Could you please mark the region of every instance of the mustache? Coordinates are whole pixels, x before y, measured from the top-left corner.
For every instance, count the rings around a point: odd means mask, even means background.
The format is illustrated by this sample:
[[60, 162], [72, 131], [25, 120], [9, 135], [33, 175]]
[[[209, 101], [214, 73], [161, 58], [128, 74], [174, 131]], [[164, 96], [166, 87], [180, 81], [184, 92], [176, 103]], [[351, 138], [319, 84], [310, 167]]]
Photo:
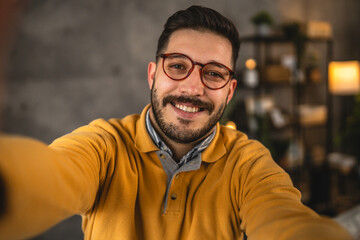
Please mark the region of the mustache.
[[190, 103], [200, 108], [208, 111], [211, 113], [214, 109], [215, 107], [213, 103], [209, 102], [205, 102], [195, 97], [185, 96], [177, 96], [169, 95], [165, 97], [164, 96], [162, 103], [164, 108], [166, 105], [166, 104], [170, 103], [170, 104], [175, 102], [180, 103]]

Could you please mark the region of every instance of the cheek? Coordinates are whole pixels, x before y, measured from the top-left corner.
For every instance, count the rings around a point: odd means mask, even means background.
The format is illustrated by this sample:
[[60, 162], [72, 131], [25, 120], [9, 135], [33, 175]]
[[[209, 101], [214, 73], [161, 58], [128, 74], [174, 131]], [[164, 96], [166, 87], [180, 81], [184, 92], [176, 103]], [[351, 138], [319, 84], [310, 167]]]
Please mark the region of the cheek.
[[158, 91], [163, 92], [171, 92], [176, 91], [176, 90], [178, 87], [178, 82], [167, 78], [168, 77], [160, 75], [155, 77], [153, 88], [154, 86]]
[[226, 89], [222, 89], [218, 90], [211, 90], [207, 92], [207, 95], [210, 100], [216, 105], [214, 106], [219, 106], [225, 103], [226, 105], [226, 102], [228, 94], [228, 90]]

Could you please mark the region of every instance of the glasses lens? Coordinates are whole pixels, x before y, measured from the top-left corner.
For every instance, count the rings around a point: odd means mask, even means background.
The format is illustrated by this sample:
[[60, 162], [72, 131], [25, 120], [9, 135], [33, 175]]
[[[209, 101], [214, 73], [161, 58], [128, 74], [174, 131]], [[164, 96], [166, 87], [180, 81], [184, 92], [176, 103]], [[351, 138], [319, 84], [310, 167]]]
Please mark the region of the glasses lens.
[[230, 79], [231, 75], [227, 68], [226, 68], [220, 64], [216, 64], [210, 63], [205, 65], [202, 71], [202, 75], [204, 83], [204, 84], [210, 88], [220, 88], [227, 84], [228, 80]]
[[192, 66], [192, 63], [190, 59], [183, 55], [177, 54], [173, 54], [168, 56], [164, 59], [164, 70], [167, 75], [172, 78], [176, 80], [184, 79], [187, 75]]

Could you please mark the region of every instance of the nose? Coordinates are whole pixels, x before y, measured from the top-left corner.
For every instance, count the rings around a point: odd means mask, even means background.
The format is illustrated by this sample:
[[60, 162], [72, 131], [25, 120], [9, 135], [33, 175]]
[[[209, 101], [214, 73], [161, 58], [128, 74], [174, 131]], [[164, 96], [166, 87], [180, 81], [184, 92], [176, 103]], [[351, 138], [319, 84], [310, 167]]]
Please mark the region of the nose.
[[195, 65], [193, 70], [187, 78], [179, 82], [180, 85], [179, 88], [182, 93], [185, 93], [191, 96], [200, 96], [204, 94], [205, 88], [201, 80], [201, 76], [202, 66], [198, 65]]

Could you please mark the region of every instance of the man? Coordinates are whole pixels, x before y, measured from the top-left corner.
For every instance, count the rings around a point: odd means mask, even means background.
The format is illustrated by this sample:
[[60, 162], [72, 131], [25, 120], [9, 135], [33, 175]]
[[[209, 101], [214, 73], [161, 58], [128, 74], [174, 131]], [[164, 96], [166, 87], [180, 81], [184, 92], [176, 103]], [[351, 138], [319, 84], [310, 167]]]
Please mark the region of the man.
[[0, 223], [0, 239], [14, 239], [27, 237], [42, 231], [63, 219], [74, 214], [81, 214], [83, 218], [83, 229], [86, 239], [243, 239], [245, 233], [251, 239], [349, 239], [347, 232], [330, 220], [321, 217], [301, 204], [299, 192], [294, 188], [287, 174], [275, 164], [267, 150], [259, 143], [248, 139], [243, 133], [220, 126], [218, 121], [233, 95], [236, 85], [233, 72], [239, 48], [238, 34], [233, 24], [214, 10], [197, 6], [175, 13], [169, 18], [159, 39], [156, 61], [148, 64], [148, 81], [151, 92], [151, 105], [146, 106], [141, 115], [131, 115], [122, 119], [96, 120], [54, 141], [49, 147], [33, 140], [8, 136], [0, 138], [0, 168], [7, 184], [8, 212]]

